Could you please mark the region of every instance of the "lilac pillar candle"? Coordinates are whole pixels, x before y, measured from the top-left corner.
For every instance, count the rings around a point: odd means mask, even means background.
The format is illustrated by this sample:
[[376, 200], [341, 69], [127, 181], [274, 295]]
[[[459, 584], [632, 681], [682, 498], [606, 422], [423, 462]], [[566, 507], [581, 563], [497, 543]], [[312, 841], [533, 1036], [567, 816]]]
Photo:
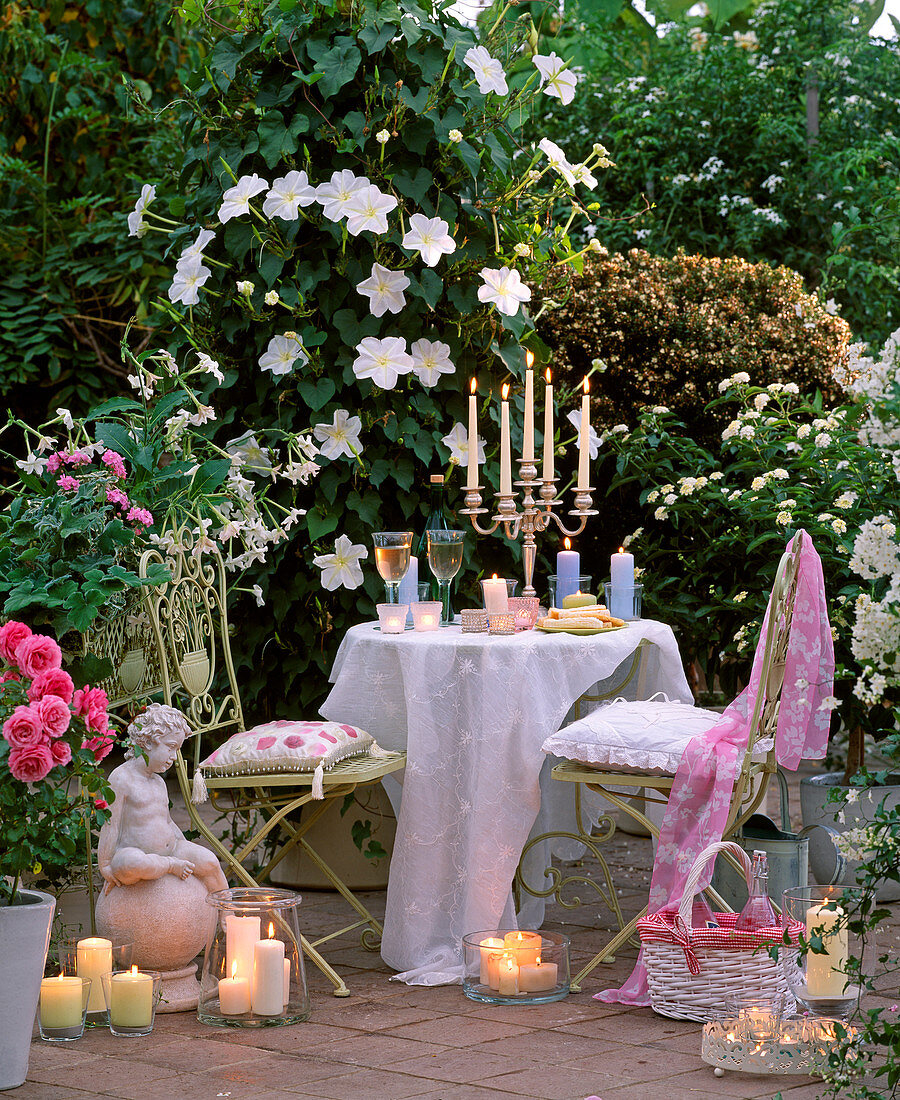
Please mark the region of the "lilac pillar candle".
[[611, 564], [610, 579], [611, 583], [609, 612], [614, 616], [625, 619], [631, 619], [633, 614], [634, 598], [633, 592], [634, 586], [634, 556], [620, 548], [619, 552], [611, 556]]
[[559, 551], [557, 555], [556, 566], [557, 581], [556, 586], [556, 607], [562, 607], [564, 598], [578, 591], [580, 580], [580, 553], [570, 549], [570, 540], [566, 537], [565, 542], [566, 549]]
[[[418, 602], [418, 558], [411, 554], [408, 571], [399, 583], [399, 603], [404, 604], [410, 607], [412, 603]], [[407, 616], [407, 624], [412, 625], [413, 620], [411, 610]]]

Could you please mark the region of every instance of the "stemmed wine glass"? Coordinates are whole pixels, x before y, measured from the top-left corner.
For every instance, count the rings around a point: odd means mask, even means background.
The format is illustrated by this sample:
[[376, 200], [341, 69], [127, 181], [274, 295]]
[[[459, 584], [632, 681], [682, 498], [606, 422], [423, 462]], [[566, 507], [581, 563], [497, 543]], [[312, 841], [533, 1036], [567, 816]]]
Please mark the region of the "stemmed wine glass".
[[414, 536], [412, 531], [377, 532], [373, 534], [376, 566], [380, 575], [385, 583], [388, 604], [399, 604], [399, 583], [409, 570], [412, 541]]
[[428, 540], [427, 555], [430, 568], [438, 582], [442, 607], [441, 626], [450, 626], [450, 582], [460, 570], [462, 564], [464, 532], [451, 530], [426, 530]]

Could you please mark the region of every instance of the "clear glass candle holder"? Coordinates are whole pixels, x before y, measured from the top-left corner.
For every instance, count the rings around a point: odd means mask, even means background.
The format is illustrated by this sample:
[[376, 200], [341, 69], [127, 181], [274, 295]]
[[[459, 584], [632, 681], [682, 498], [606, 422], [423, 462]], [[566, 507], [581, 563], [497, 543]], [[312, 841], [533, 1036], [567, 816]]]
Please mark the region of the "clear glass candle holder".
[[162, 984], [162, 974], [152, 971], [140, 971], [136, 965], [129, 970], [108, 973], [101, 976], [103, 992], [109, 1018], [109, 1028], [113, 1035], [119, 1037], [137, 1037], [149, 1034], [153, 1029], [156, 1010], [160, 999]]
[[782, 1019], [794, 1012], [795, 1002], [791, 995], [782, 991], [771, 989], [752, 994], [744, 993], [734, 993], [724, 996], [723, 1001], [725, 1017], [734, 1020], [740, 1021], [742, 1030], [750, 1038], [762, 1041], [774, 1039], [780, 1032]]
[[877, 955], [874, 930], [869, 930], [865, 937], [851, 927], [850, 913], [858, 914], [863, 888], [835, 885], [797, 887], [783, 892], [782, 921], [788, 932], [800, 933], [800, 947], [784, 948], [784, 966], [788, 984], [800, 1007], [815, 1016], [846, 1018], [856, 1009], [864, 992], [864, 978], [872, 973]]
[[424, 601], [411, 605], [413, 620], [414, 630], [418, 632], [428, 632], [437, 630], [441, 623], [442, 605], [441, 601]]
[[464, 972], [463, 991], [470, 999], [491, 1004], [537, 1004], [560, 1000], [568, 994], [570, 982], [569, 955], [569, 938], [563, 934], [549, 931], [526, 931], [512, 928], [466, 934], [462, 939]]
[[62, 973], [57, 976], [44, 978], [41, 983], [38, 1011], [38, 1022], [41, 1039], [50, 1042], [68, 1042], [79, 1038], [83, 1035], [92, 979]]
[[629, 587], [621, 586], [612, 587], [611, 582], [605, 582], [604, 587], [605, 603], [611, 615], [629, 621], [640, 620], [642, 613], [642, 600], [643, 584], [637, 584]]
[[[577, 585], [569, 591], [568, 588], [560, 595], [564, 596], [578, 592], [589, 595], [591, 588], [592, 575], [580, 575], [577, 579]], [[551, 607], [559, 607], [561, 604], [557, 602], [558, 587], [558, 575], [552, 574], [547, 577], [549, 594], [549, 603]]]
[[90, 992], [86, 1012], [86, 1027], [105, 1027], [108, 1022], [107, 1008], [101, 980], [104, 973], [131, 969], [133, 955], [133, 943], [96, 936], [70, 936], [61, 941], [59, 948], [60, 967], [63, 974], [91, 978]]
[[463, 609], [461, 612], [461, 627], [462, 633], [483, 633], [489, 630], [488, 613], [483, 609], [478, 608], [476, 609]]
[[516, 631], [533, 629], [539, 614], [539, 597], [530, 597], [520, 596], [508, 598], [509, 611], [514, 615], [514, 623]]
[[216, 909], [217, 919], [211, 931], [204, 957], [198, 1009], [198, 1020], [215, 1026], [257, 1028], [299, 1023], [309, 1018], [310, 1006], [297, 912], [301, 896], [288, 890], [243, 887], [210, 894], [207, 902]]
[[514, 634], [516, 630], [515, 623], [515, 618], [513, 614], [509, 613], [488, 613], [489, 634], [494, 635], [509, 635]]
[[376, 605], [381, 632], [387, 634], [399, 634], [404, 632], [406, 624], [406, 619], [409, 608], [408, 604], [389, 603]]

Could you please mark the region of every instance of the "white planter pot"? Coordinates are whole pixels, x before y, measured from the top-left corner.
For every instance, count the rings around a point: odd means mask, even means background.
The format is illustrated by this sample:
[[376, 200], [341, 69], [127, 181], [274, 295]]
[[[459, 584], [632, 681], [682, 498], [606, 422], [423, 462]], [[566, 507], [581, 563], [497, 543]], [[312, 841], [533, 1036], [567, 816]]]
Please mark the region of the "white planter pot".
[[16, 1088], [25, 1082], [33, 1028], [49, 942], [51, 924], [56, 902], [51, 895], [35, 890], [20, 890], [16, 898], [26, 904], [0, 905], [0, 973], [2, 977], [3, 995], [0, 999], [0, 1090]]
[[[799, 783], [803, 825], [826, 824], [840, 833], [864, 825], [873, 820], [876, 809], [884, 802], [888, 810], [900, 805], [900, 784], [861, 789], [856, 800], [843, 806], [844, 822], [835, 821], [835, 813], [840, 807], [828, 802], [830, 792], [835, 789], [850, 790], [841, 784], [842, 775], [837, 772], [804, 778]], [[815, 883], [829, 883], [834, 865], [834, 854], [828, 841], [816, 831], [809, 836], [809, 865]], [[886, 880], [878, 890], [877, 901], [882, 902], [900, 900], [900, 883]], [[857, 885], [856, 875], [859, 861], [848, 861], [842, 884], [850, 886]]]

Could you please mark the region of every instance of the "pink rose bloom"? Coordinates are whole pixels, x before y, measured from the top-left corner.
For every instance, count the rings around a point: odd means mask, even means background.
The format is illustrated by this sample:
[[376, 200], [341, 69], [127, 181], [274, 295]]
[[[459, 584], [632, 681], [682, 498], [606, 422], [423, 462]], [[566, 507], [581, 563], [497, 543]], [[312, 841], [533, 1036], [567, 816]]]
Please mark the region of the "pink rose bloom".
[[20, 674], [12, 670], [7, 670], [0, 675], [0, 686], [4, 683], [12, 681], [17, 682], [21, 682], [22, 678]]
[[[108, 705], [108, 698], [106, 692], [101, 688], [92, 688], [87, 685], [82, 689], [75, 691], [73, 697], [73, 707], [77, 715], [84, 718], [89, 726], [101, 715], [105, 716]], [[93, 728], [98, 729], [95, 724]]]
[[109, 718], [105, 711], [99, 710], [89, 713], [85, 719], [85, 723], [88, 729], [96, 733], [105, 735], [109, 728]]
[[60, 765], [64, 766], [70, 764], [72, 757], [72, 752], [70, 744], [65, 739], [60, 739], [50, 742], [50, 752], [55, 765]]
[[31, 783], [43, 780], [54, 766], [54, 760], [48, 744], [42, 744], [13, 749], [10, 753], [8, 759], [9, 769], [14, 778], [22, 782]]
[[94, 802], [96, 809], [100, 810], [104, 810], [108, 809], [108, 802], [101, 798], [97, 798]]
[[32, 632], [23, 622], [11, 621], [0, 627], [0, 654], [9, 665], [16, 665], [15, 651], [21, 643], [31, 636]]
[[114, 739], [112, 736], [105, 735], [86, 739], [82, 744], [82, 749], [86, 749], [93, 752], [95, 762], [100, 762], [106, 757], [113, 747]]
[[71, 713], [68, 706], [62, 699], [52, 695], [47, 695], [37, 703], [37, 709], [44, 729], [51, 738], [59, 738], [65, 733], [69, 726], [71, 719]]
[[74, 685], [70, 675], [60, 668], [58, 669], [51, 669], [36, 676], [28, 690], [28, 697], [30, 702], [37, 702], [47, 696], [55, 696], [61, 699], [67, 705], [73, 701]]
[[118, 453], [109, 449], [104, 452], [101, 460], [112, 472], [116, 476], [122, 479], [126, 478], [126, 468], [123, 459]]
[[58, 488], [64, 491], [75, 491], [79, 488], [81, 483], [77, 478], [66, 475], [59, 477], [57, 484]]
[[58, 645], [52, 638], [42, 635], [31, 635], [19, 644], [16, 650], [16, 660], [24, 675], [33, 679], [47, 670], [60, 668], [62, 661], [62, 654]]
[[37, 706], [31, 705], [27, 706], [21, 705], [16, 707], [11, 715], [7, 718], [2, 727], [3, 735], [12, 749], [23, 748], [44, 743], [48, 740]]

